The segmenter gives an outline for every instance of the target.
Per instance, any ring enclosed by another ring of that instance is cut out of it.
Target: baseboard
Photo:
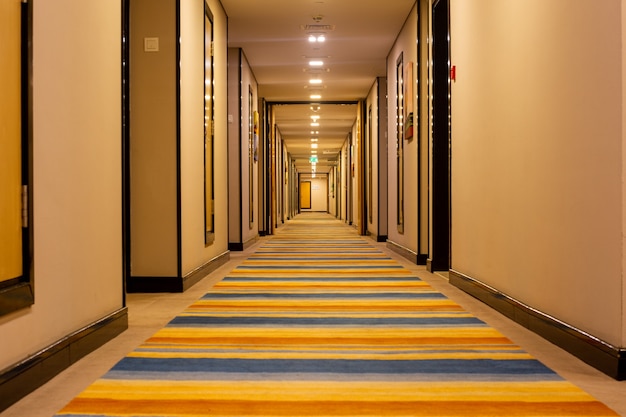
[[[127,293],[176,293],[183,292],[183,282],[182,277],[174,276],[129,276],[126,282],[126,289]]]
[[[124,307],[115,312],[71,334],[23,361],[0,372],[0,413],[47,382],[83,357],[92,352],[117,336],[128,328],[128,309]]]
[[[228,250],[231,251],[243,251],[244,249],[244,244],[241,242],[229,242],[228,245]]]
[[[200,281],[212,272],[229,261],[231,252],[227,251],[219,255],[195,270],[183,277],[183,292]]]
[[[428,257],[428,255],[424,254],[418,254],[417,257],[416,264],[419,265],[427,265]]]
[[[257,234],[243,243],[243,248],[244,250],[255,244],[255,243],[259,241],[260,238],[258,234]]]
[[[260,235],[255,235],[255,236],[244,242],[236,242],[230,243],[229,241],[228,248],[231,251],[242,251],[246,249],[257,242],[260,238]]]
[[[426,265],[427,255],[419,254],[407,248],[392,241],[387,240],[387,247],[410,261],[418,265]]]
[[[416,263],[417,259],[417,254],[409,249],[392,241],[388,240],[387,241],[387,248],[388,248],[397,253],[403,257],[414,263]]]
[[[373,233],[368,230],[365,233],[365,235],[375,241],[380,243],[388,241],[387,240],[387,235],[378,235]]]
[[[524,304],[472,278],[453,270],[449,270],[449,282],[509,318],[577,357],[588,364],[617,380],[626,380],[626,349],[616,347]]]
[[[127,279],[126,286],[127,293],[182,293],[201,280],[210,273],[227,262],[230,258],[230,252],[227,251],[222,254],[214,258],[183,277],[177,276],[131,276]]]

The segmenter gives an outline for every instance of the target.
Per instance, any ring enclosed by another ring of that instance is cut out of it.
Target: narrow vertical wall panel
[[[176,2],[172,0],[132,0],[130,13],[131,43],[130,61],[131,77],[130,88],[131,142],[131,277],[178,277],[177,234],[177,185],[176,56]],[[145,42],[151,39],[158,41],[158,50],[147,50]]]

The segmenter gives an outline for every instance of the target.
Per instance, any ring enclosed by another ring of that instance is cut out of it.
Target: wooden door
[[[22,267],[23,263],[22,228],[22,153],[21,144],[22,140],[21,123],[21,4],[21,0],[0,0],[0,59],[2,63],[0,67],[0,141],[0,208],[0,285],[4,282],[19,278],[23,275]]]
[[[304,181],[300,183],[300,208],[303,209],[311,209],[311,182],[309,181]]]

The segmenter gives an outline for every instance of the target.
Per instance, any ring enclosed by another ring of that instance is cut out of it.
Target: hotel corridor
[[[360,415],[379,416],[494,415],[614,415],[575,385],[622,415],[626,415],[626,382],[617,382],[509,320],[448,284],[444,276],[434,275],[387,249],[386,245],[358,235],[353,228],[325,213],[302,213],[243,252],[232,253],[230,261],[183,294],[128,294],[129,329],[2,413],[0,417],[49,417],[68,405],[59,415],[74,416],[181,416]]]

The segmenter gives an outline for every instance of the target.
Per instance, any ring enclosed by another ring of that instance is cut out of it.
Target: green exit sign
[[[317,163],[318,161],[318,157],[316,156],[311,156],[309,160],[311,164],[312,163]]]

